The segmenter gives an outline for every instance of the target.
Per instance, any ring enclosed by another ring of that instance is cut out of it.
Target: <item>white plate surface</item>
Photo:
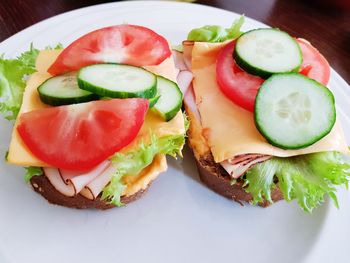
[[[154,183],[148,194],[138,201],[123,208],[103,212],[95,211],[81,211],[50,205],[23,182],[23,168],[6,165],[2,160],[0,166],[0,262],[137,262],[286,262],[350,262],[350,194],[342,189],[339,194],[341,209],[337,211],[329,201],[311,215],[306,214],[294,203],[280,202],[267,209],[248,206],[242,207],[210,191],[199,182],[193,158],[186,148],[183,160],[176,161],[169,159],[169,170]],[[0,44],[0,54],[5,53],[7,57],[13,57],[27,49],[32,41],[36,47],[41,48],[58,43],[68,44],[82,34],[101,27],[125,22],[150,27],[166,37],[175,45],[184,39],[190,29],[207,24],[218,24],[229,26],[238,15],[234,13],[200,5],[168,2],[123,2],[94,6],[66,13],[41,22],[13,36]],[[334,92],[338,103],[338,115],[341,119],[349,142],[350,128],[349,110],[350,96],[349,85],[333,70],[330,85]],[[11,124],[1,119],[0,146],[0,154],[2,157],[8,147],[11,130]],[[251,19],[246,19],[244,30],[265,26]]]

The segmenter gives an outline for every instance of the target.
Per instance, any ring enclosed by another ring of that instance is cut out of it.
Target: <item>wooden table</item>
[[[196,3],[204,4],[221,8],[244,14],[272,26],[288,31],[292,35],[305,38],[312,42],[326,57],[334,69],[338,71],[349,84],[350,80],[350,14],[349,12],[323,7],[316,3],[321,1],[301,0],[203,0]],[[81,7],[97,4],[111,1],[92,0],[0,0],[0,41],[31,25],[48,17]]]

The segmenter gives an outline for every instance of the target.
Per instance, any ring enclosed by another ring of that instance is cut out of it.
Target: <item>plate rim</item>
[[[76,12],[98,8],[108,6],[128,5],[133,4],[139,4],[141,3],[145,5],[151,5],[157,3],[157,4],[172,5],[176,4],[177,5],[187,6],[190,5],[195,5],[201,8],[209,9],[213,9],[222,12],[222,11],[234,14],[239,15],[239,14],[232,11],[222,9],[215,7],[198,4],[191,3],[177,2],[150,1],[123,1],[121,2],[104,3],[85,7],[76,9],[61,13],[45,19],[34,24],[18,32],[4,40],[0,44],[0,51],[5,45],[5,50],[8,42],[13,41],[17,38],[21,37],[21,35],[27,33],[35,28],[39,27],[43,24],[50,23],[52,20],[59,19],[68,15],[74,14]],[[332,73],[331,77],[335,81],[340,82],[340,85],[349,85],[332,67]],[[257,23],[262,23],[260,21],[247,17],[251,20]],[[309,262],[307,257],[303,260]],[[0,252],[0,260],[2,259],[1,254]],[[270,26],[265,23],[262,24]],[[2,251],[0,246],[0,248],[1,253]],[[315,249],[313,247],[312,251]],[[329,212],[328,210],[327,216]],[[6,254],[3,255],[6,256]]]

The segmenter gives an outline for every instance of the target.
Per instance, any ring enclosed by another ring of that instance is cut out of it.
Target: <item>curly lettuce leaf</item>
[[[32,43],[29,50],[21,54],[17,59],[17,60],[21,61],[21,63],[27,67],[29,67],[34,70],[35,69],[35,65],[36,59],[38,55],[40,52],[39,50],[34,48]]]
[[[5,59],[3,55],[0,58],[0,112],[5,118],[9,120],[13,120],[17,117],[22,101],[23,94],[26,84],[25,77],[35,72],[35,62],[38,55],[40,51],[31,44],[29,50],[23,53],[15,59]],[[45,49],[62,49],[62,45],[59,44],[53,48],[49,47]]]
[[[108,200],[114,205],[119,207],[124,205],[121,201],[121,197],[123,192],[126,187],[126,185],[122,182],[122,178],[125,174],[124,175],[121,171],[117,170],[117,172],[113,175],[111,180],[107,186],[103,189],[101,199],[103,200],[107,199]]]
[[[25,177],[25,181],[28,183],[32,177],[37,176],[43,175],[43,171],[41,167],[36,167],[32,166],[30,167],[26,167],[25,170],[26,170]]]
[[[245,190],[252,195],[253,199],[252,203],[257,204],[265,199],[272,204],[271,191],[274,187],[278,187],[281,191],[286,201],[296,200],[302,209],[307,212],[310,212],[319,205],[324,202],[324,198],[328,195],[334,202],[337,208],[338,204],[336,193],[336,186],[343,186],[348,187],[348,183],[350,176],[350,162],[343,153],[335,152],[322,152],[286,158],[274,158],[256,165],[246,173],[245,182]],[[279,179],[277,183],[273,182],[275,178]]]
[[[153,134],[151,136],[151,141],[147,146],[142,142],[138,148],[128,153],[116,153],[111,160],[118,168],[117,172],[112,178],[111,182],[105,187],[102,193],[102,199],[110,200],[112,204],[119,206],[123,205],[120,198],[126,186],[122,181],[123,176],[128,175],[136,175],[141,172],[144,168],[151,164],[156,154],[166,154],[175,157],[179,154],[181,157],[181,151],[185,141],[185,135],[169,136],[158,138]]]
[[[246,192],[251,193],[253,197],[252,203],[255,205],[256,204],[264,201],[264,199],[271,203],[273,202],[271,196],[271,191],[273,187],[276,187],[274,183],[274,177],[277,171],[279,164],[277,158],[272,158],[274,159],[269,160],[257,165],[251,169],[246,173],[246,178],[244,184],[246,187]]]
[[[6,119],[11,120],[16,119],[21,105],[22,101],[23,92],[25,87],[25,82],[24,77],[35,72],[35,61],[39,51],[31,45],[29,51],[25,52],[16,59],[5,59],[2,55],[0,58],[0,112]]]
[[[184,50],[183,49],[183,45],[181,44],[177,45],[173,45],[172,44],[171,49],[182,53]]]
[[[64,49],[64,47],[62,43],[57,43],[56,46],[50,47],[52,46],[48,46],[44,49],[47,50],[59,50]]]
[[[240,18],[235,20],[231,26],[231,27],[226,29],[221,26],[215,25],[207,25],[200,28],[197,28],[190,31],[187,37],[188,40],[202,42],[223,42],[227,40],[234,39],[238,37],[242,34],[241,27],[244,22],[244,18],[243,14]]]
[[[184,122],[184,126],[186,131],[188,131],[188,130],[190,126],[190,121],[188,116],[186,112],[181,113],[183,114]]]

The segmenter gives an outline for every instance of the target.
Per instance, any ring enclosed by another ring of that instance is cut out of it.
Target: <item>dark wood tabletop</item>
[[[269,25],[287,31],[292,35],[305,38],[311,42],[323,53],[330,63],[333,68],[338,71],[349,84],[350,82],[350,0],[237,0],[200,0],[196,3],[213,6],[239,13],[243,13],[247,16],[256,19]],[[87,6],[112,1],[91,0],[0,0],[0,42],[19,31],[35,23],[52,16],[74,9]]]

